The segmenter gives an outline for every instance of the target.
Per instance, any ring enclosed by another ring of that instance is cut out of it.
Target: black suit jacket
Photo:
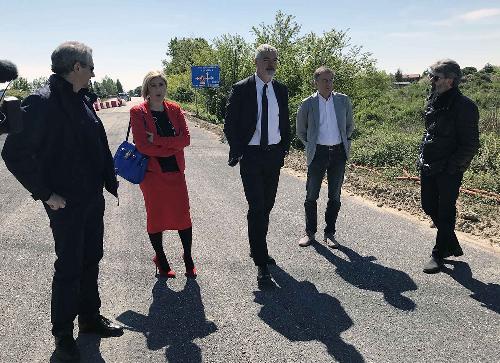
[[[256,87],[255,74],[234,84],[227,103],[225,117],[224,132],[230,146],[229,159],[238,158],[242,156],[244,149],[248,144],[256,131],[258,109]],[[290,146],[290,127],[288,103],[288,91],[286,86],[272,79],[272,84],[277,100],[279,108],[279,127],[281,138],[281,144],[287,154]]]

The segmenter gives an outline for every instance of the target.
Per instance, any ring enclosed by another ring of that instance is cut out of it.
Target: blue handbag
[[[129,122],[126,138],[118,148],[114,156],[114,165],[116,174],[128,181],[134,184],[138,184],[142,182],[145,176],[146,171],[149,158],[138,151],[135,145],[128,142],[129,135],[131,126]]]

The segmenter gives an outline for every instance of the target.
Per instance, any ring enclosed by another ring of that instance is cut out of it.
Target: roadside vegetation
[[[300,102],[314,91],[312,77],[314,70],[321,65],[327,65],[335,70],[334,89],[349,95],[353,101],[356,130],[353,136],[352,156],[347,177],[353,191],[395,207],[419,214],[418,176],[415,163],[424,128],[422,113],[430,85],[424,69],[420,81],[400,88],[393,85],[398,75],[391,75],[376,69],[376,59],[360,46],[352,44],[347,31],[332,29],[319,34],[312,32],[304,34],[293,16],[278,12],[273,24],[260,24],[252,27],[253,42],[248,42],[239,34],[224,34],[212,40],[201,38],[174,38],[170,40],[163,65],[168,78],[168,95],[185,109],[216,125],[223,125],[225,107],[232,84],[254,73],[253,52],[257,44],[268,43],[278,48],[279,60],[276,78],[286,84],[289,90],[290,118],[293,136],[295,133],[295,117]],[[500,66],[487,64],[480,70],[463,65],[464,76],[461,91],[476,102],[480,110],[480,134],[481,148],[464,177],[464,187],[489,193],[489,197],[480,193],[462,194],[459,201],[461,212],[458,225],[462,230],[500,241],[499,211],[500,198]],[[221,75],[220,88],[195,90],[191,86],[191,65],[220,65]],[[93,89],[102,96],[116,94],[118,83],[106,77],[102,81],[93,83]],[[32,85],[20,78],[9,93],[21,98],[43,80],[35,80]],[[303,144],[294,136],[292,146],[296,149],[291,155],[299,155]],[[299,156],[295,161],[289,160],[289,165],[298,169],[305,168]],[[437,60],[429,56],[429,65]],[[132,93],[141,92],[138,86]]]
[[[336,71],[334,83],[336,91],[348,94],[353,102],[356,127],[347,179],[349,188],[354,192],[374,200],[380,205],[386,205],[424,217],[419,204],[418,174],[415,164],[424,128],[422,114],[430,84],[423,69],[421,81],[402,87],[394,87],[395,76],[377,70],[375,58],[361,47],[352,44],[347,32],[333,29],[320,34],[310,33],[301,36],[301,27],[295,21],[293,16],[278,12],[272,25],[261,24],[253,27],[254,43],[248,43],[238,34],[225,34],[211,41],[201,38],[175,38],[170,41],[167,52],[168,59],[163,61],[168,80],[168,96],[181,104],[183,108],[216,125],[223,125],[225,106],[232,84],[254,72],[253,50],[257,44],[266,43],[276,46],[279,52],[279,62],[276,78],[288,85],[292,131],[295,135],[295,116],[300,102],[314,91],[312,77],[314,70],[321,65],[328,65]],[[461,91],[478,104],[480,111],[481,148],[464,177],[464,188],[483,191],[490,194],[462,193],[459,202],[459,219],[457,225],[460,230],[488,238],[492,242],[499,242],[500,168],[500,67],[487,64],[481,70],[465,66]],[[191,65],[219,65],[221,69],[220,88],[195,90],[191,86]],[[292,145],[297,152],[291,153],[286,165],[295,169],[305,170],[301,142],[294,137]],[[429,65],[437,60],[429,57]]]

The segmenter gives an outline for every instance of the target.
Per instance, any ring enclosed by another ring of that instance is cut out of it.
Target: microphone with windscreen
[[[0,83],[9,82],[17,78],[18,77],[18,73],[17,68],[13,63],[7,60],[0,60]]]
[[[17,67],[11,62],[7,60],[0,60],[0,83],[10,82],[4,89],[0,91],[0,135],[6,133],[17,133],[21,132],[23,127],[21,110],[20,105],[20,100],[15,97],[5,97],[9,85],[11,81],[15,80],[18,76]]]

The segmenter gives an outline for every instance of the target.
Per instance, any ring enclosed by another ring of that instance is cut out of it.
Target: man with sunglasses
[[[55,244],[56,257],[52,287],[51,312],[52,331],[56,344],[55,357],[64,361],[79,361],[79,352],[73,336],[73,322],[78,315],[79,333],[95,333],[102,337],[119,336],[124,331],[99,314],[101,304],[98,288],[99,261],[103,256],[104,208],[103,186],[116,197],[118,185],[115,175],[113,161],[104,128],[92,105],[96,98],[87,88],[94,69],[91,48],[79,42],[64,42],[51,55],[53,75],[49,78],[48,84],[36,91],[24,100],[22,106],[25,129],[20,133],[8,135],[2,153],[6,166],[30,193],[34,199],[42,201],[49,219]]]
[[[479,148],[479,133],[478,126],[479,116],[478,109],[474,102],[462,94],[458,88],[462,75],[459,65],[451,59],[443,59],[430,66],[429,77],[432,87],[425,111],[425,133],[421,144],[418,165],[421,175],[421,201],[424,212],[430,216],[437,229],[437,233],[435,245],[432,251],[431,259],[425,264],[423,271],[427,273],[435,273],[440,271],[446,258],[452,256],[459,257],[463,253],[454,230],[456,218],[456,202],[464,173]]]

